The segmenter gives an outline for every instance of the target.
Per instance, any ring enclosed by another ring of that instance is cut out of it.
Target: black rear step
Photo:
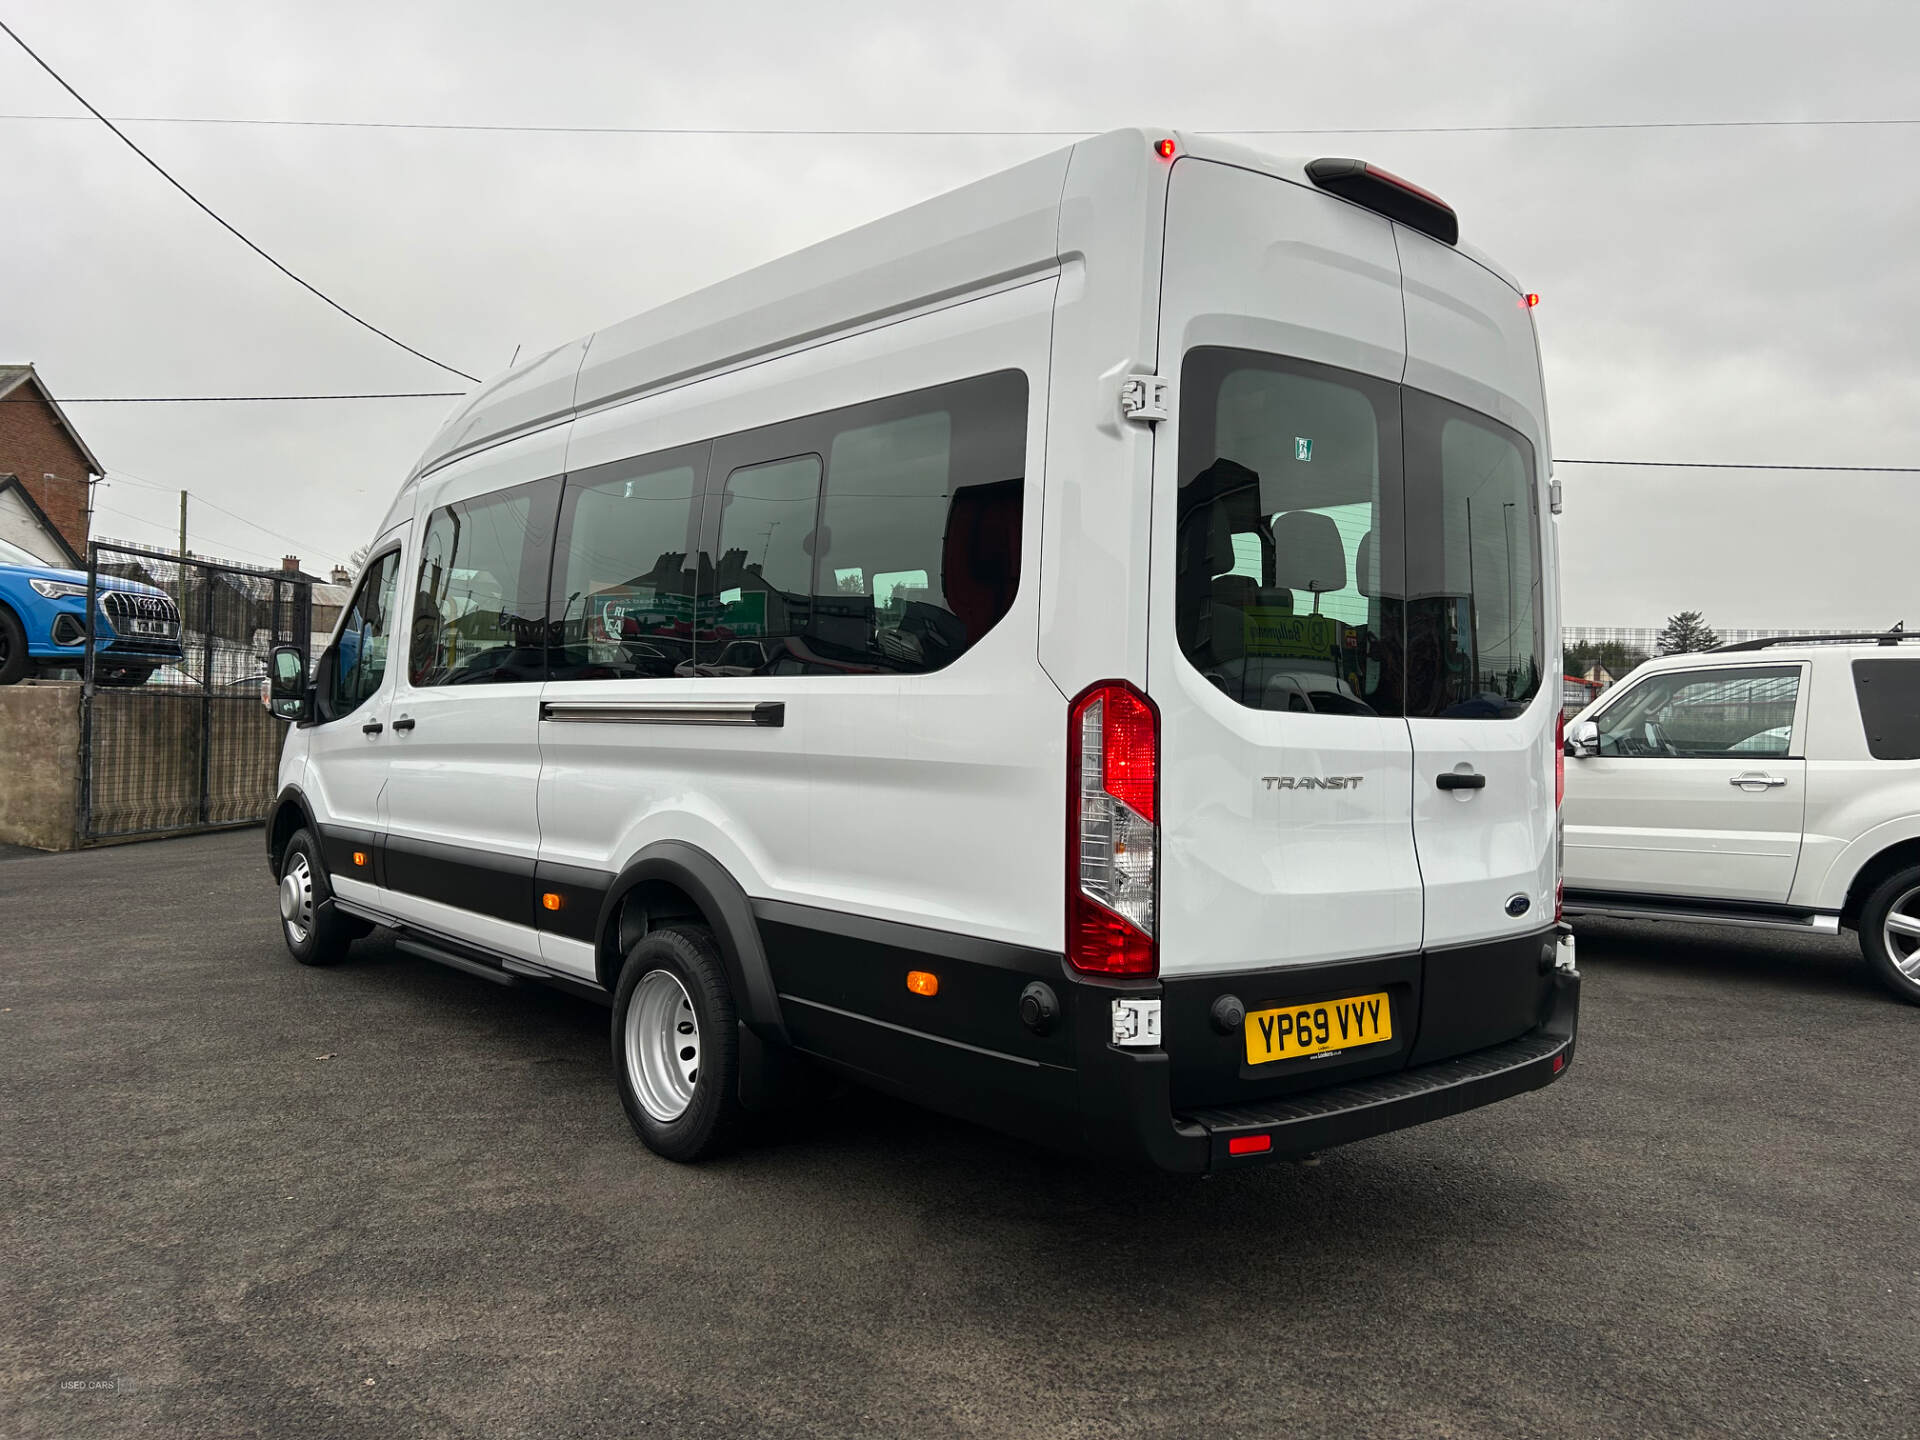
[[[1556,1026],[1469,1055],[1326,1089],[1260,1102],[1192,1110],[1179,1118],[1201,1125],[1209,1135],[1212,1168],[1243,1160],[1263,1160],[1307,1153],[1454,1114],[1553,1082],[1565,1069],[1575,1044],[1572,1034],[1554,1033]],[[1271,1134],[1271,1150],[1239,1156],[1229,1152],[1231,1139]]]

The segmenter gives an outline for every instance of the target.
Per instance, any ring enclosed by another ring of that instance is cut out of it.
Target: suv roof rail
[[[1905,630],[1903,620],[1882,632],[1870,632],[1787,635],[1752,640],[1717,646],[1710,653],[1723,653],[1762,650],[1777,646],[1804,644],[1854,644],[1871,642],[1884,646],[1894,646],[1904,640],[1920,640],[1920,632],[1909,635]]]

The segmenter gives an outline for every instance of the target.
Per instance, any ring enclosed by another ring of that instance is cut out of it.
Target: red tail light
[[[1148,977],[1157,974],[1157,787],[1158,715],[1151,702],[1125,682],[1102,682],[1082,693],[1070,707],[1068,745],[1067,957],[1073,968],[1090,973]]]
[[[1554,753],[1555,751],[1555,787],[1556,809],[1563,805],[1565,789],[1565,716],[1563,711],[1556,719]]]

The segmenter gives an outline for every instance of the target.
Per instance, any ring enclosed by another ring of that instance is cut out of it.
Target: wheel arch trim
[[[751,899],[733,876],[714,856],[683,840],[659,840],[645,847],[619,873],[603,899],[596,927],[596,973],[600,984],[611,993],[616,988],[624,959],[617,922],[624,904],[636,889],[649,882],[664,882],[682,891],[693,901],[714,933],[742,1021],[764,1039],[785,1045],[789,1040]]]

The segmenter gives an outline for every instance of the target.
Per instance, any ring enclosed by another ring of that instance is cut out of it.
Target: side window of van
[[[409,647],[408,680],[414,687],[541,680],[544,676],[545,616],[554,516],[559,480],[537,482],[450,504],[432,512],[423,535]]]
[[[700,557],[696,673],[720,675],[925,673],[945,667],[978,642],[1010,610],[1019,586],[1027,423],[1027,382],[1022,371],[1005,371],[807,417],[725,441],[727,474],[710,485],[709,504],[717,510],[711,562]]]
[[[399,551],[390,551],[371,564],[346,612],[336,644],[334,663],[328,679],[327,719],[340,719],[359,707],[378,690],[385,671],[390,641],[400,562]]]
[[[1184,655],[1223,693],[1249,708],[1341,715],[1399,715],[1403,704],[1399,400],[1394,385],[1353,373],[1270,354],[1203,346],[1188,353],[1183,372],[1176,543],[1175,622]]]
[[[693,565],[695,500],[705,473],[707,447],[701,446],[607,465],[569,476],[562,503],[550,601],[549,677],[556,680],[656,678],[692,673],[695,651],[695,569]]]
[[[811,643],[821,661],[840,666],[906,673],[937,671],[966,652],[1009,611],[1019,586],[1027,417],[1027,378],[1020,371],[1006,371],[838,412],[832,418]]]
[[[706,601],[698,618],[698,673],[721,675],[795,673],[809,658],[803,639],[811,613],[813,568],[822,468],[818,454],[805,454],[737,468],[727,475],[716,499],[720,513],[712,573],[701,588]]]

